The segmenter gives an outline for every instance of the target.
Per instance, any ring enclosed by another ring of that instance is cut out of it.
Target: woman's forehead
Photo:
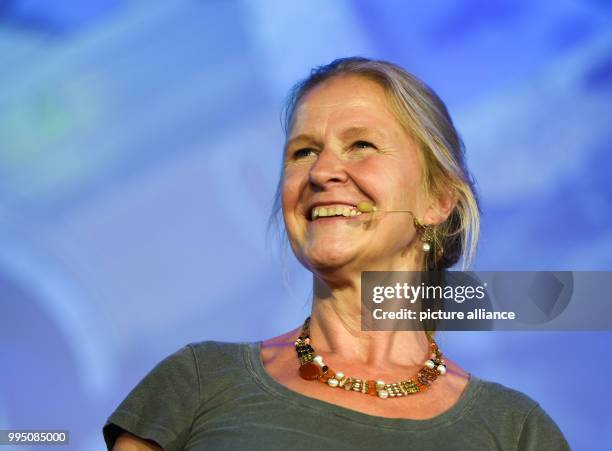
[[[304,95],[297,106],[296,113],[313,113],[346,109],[378,108],[383,110],[388,109],[386,99],[385,90],[377,83],[362,77],[352,76],[350,77],[335,77],[316,86]]]
[[[393,112],[389,106],[384,89],[375,82],[359,77],[339,78],[330,80],[315,88],[301,99],[294,113],[291,135],[316,132],[323,128],[327,129],[331,127],[341,129],[355,128],[379,130],[387,128],[396,129],[400,126]]]

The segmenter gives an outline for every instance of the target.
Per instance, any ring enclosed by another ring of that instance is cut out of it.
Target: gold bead
[[[351,390],[353,382],[352,378],[349,377],[345,384],[343,388],[348,391]]]

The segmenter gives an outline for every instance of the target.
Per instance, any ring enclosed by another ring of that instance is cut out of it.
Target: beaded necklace
[[[304,380],[318,380],[332,388],[343,388],[347,391],[353,391],[386,399],[390,397],[399,397],[417,393],[426,390],[437,377],[446,373],[446,366],[442,358],[442,354],[433,338],[427,335],[431,350],[431,356],[414,377],[395,383],[386,383],[381,380],[363,380],[347,376],[341,372],[336,372],[327,366],[320,355],[315,355],[315,350],[311,347],[310,330],[310,315],[303,324],[300,335],[294,343],[300,364],[299,373]]]

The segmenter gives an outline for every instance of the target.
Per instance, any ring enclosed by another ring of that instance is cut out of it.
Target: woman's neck
[[[310,335],[314,349],[328,360],[333,359],[358,365],[368,366],[377,370],[396,370],[400,367],[409,367],[420,366],[429,357],[429,343],[424,331],[362,331],[361,322],[361,300],[360,283],[337,285],[332,288],[316,276],[313,280],[313,304],[311,316]]]

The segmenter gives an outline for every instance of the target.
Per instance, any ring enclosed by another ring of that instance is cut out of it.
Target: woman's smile
[[[311,211],[310,217],[312,221],[317,219],[339,217],[352,217],[357,216],[362,214],[362,212],[358,210],[356,206],[351,205],[337,204],[332,204],[328,205],[319,205],[312,208]]]

